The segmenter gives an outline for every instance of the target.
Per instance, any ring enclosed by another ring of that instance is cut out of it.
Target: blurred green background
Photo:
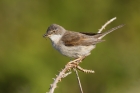
[[[54,78],[59,72],[70,59],[60,54],[54,49],[53,49],[49,39],[45,40],[42,36],[46,31],[48,26],[53,23],[59,24],[69,30],[77,31],[90,32],[97,32],[106,21],[114,17],[118,17],[114,22],[107,26],[106,30],[121,24],[126,24],[123,28],[119,29],[108,35],[104,38],[106,41],[97,45],[97,47],[93,50],[91,55],[86,58],[80,65],[87,69],[93,69],[95,72],[95,74],[87,74],[79,72],[84,92],[85,93],[140,93],[140,28],[140,0],[75,0],[13,0],[0,0],[0,93],[46,93],[50,85],[53,81],[52,78]],[[76,78],[75,73],[73,73],[61,81],[58,85],[58,87],[55,91],[55,93],[80,93],[78,84]]]

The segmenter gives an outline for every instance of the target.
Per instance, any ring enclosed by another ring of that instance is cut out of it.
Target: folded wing
[[[62,40],[65,46],[77,46],[81,45],[83,46],[96,45],[94,44],[104,41],[93,37],[98,34],[100,33],[81,33],[75,32],[67,31],[62,38]]]

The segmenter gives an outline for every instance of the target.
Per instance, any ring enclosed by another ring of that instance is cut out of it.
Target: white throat
[[[56,44],[56,42],[57,44],[60,39],[61,39],[62,35],[52,35],[48,38],[50,38],[52,42]]]

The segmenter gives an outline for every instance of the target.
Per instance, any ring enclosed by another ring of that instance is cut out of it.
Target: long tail
[[[100,39],[101,39],[108,34],[114,31],[115,30],[116,30],[124,26],[124,24],[120,25],[109,30],[103,33],[97,35],[97,38]]]

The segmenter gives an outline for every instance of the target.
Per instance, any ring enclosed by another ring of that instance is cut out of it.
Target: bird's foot
[[[81,63],[82,61],[85,57],[86,56],[81,56],[83,57],[80,57],[74,60],[69,62],[68,65],[71,67],[75,67],[75,68],[79,65],[80,61]]]

